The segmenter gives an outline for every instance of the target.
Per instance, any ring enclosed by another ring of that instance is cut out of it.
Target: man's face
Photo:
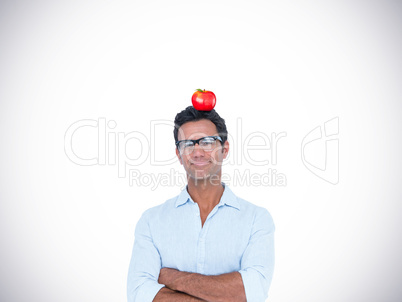
[[[216,147],[210,151],[206,151],[197,144],[194,146],[194,150],[187,154],[187,152],[180,152],[176,148],[176,153],[187,174],[187,177],[195,180],[208,179],[212,177],[214,181],[220,180],[221,172],[222,162],[227,156],[229,148],[229,144],[227,140],[223,145],[218,141],[216,141]],[[204,119],[196,122],[187,122],[180,127],[178,133],[178,140],[196,140],[203,137],[212,136],[218,136],[216,126],[209,120]]]

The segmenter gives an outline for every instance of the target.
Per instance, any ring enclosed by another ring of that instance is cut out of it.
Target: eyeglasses
[[[184,140],[178,141],[176,142],[176,146],[181,154],[191,154],[195,148],[195,144],[197,144],[205,151],[211,151],[215,149],[217,141],[218,139],[222,144],[222,138],[218,136],[209,136],[194,140]]]

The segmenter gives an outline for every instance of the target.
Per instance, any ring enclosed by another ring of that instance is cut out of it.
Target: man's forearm
[[[155,297],[153,301],[154,302],[195,302],[204,301],[204,300],[194,297],[184,293],[182,293],[169,289],[165,287],[161,289]]]
[[[197,297],[206,301],[220,301],[224,302],[228,301],[233,302],[239,301],[240,302],[246,302],[246,297],[243,282],[240,273],[236,272],[213,276],[208,276],[200,274],[183,272],[167,268],[162,268],[159,278],[159,283],[166,284],[164,285],[173,290],[183,292],[195,297]]]

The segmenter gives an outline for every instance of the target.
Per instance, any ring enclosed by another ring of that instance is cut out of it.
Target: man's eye
[[[209,140],[204,140],[200,142],[202,144],[200,145],[207,146],[212,145],[214,142],[214,140],[211,140],[207,139]]]
[[[193,147],[191,146],[193,146],[193,142],[185,142],[182,144],[183,148]]]

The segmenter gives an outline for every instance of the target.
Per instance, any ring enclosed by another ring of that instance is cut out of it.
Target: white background
[[[158,156],[168,158],[174,155],[173,135],[168,125],[151,138],[150,120],[173,120],[176,113],[191,104],[190,97],[196,88],[212,90],[217,96],[216,109],[225,120],[234,139],[232,151],[241,146],[236,122],[241,118],[243,137],[258,131],[268,134],[284,132],[287,136],[279,140],[277,164],[259,167],[239,159],[223,167],[229,175],[236,169],[260,173],[270,168],[286,176],[286,186],[231,185],[237,195],[270,210],[276,225],[276,265],[269,301],[400,301],[402,276],[401,245],[401,134],[401,4],[396,1],[310,1],[306,3],[283,1],[2,1],[0,5],[0,152],[1,156],[0,185],[0,296],[2,301],[126,301],[126,278],[135,224],[144,210],[178,194],[181,185],[161,186],[129,185],[129,177],[118,177],[118,166],[111,164],[87,166],[77,165],[64,152],[65,133],[72,124],[83,119],[115,121],[116,127],[106,131],[114,134],[138,131],[157,144],[148,148],[133,140],[127,144],[127,153],[149,152],[153,148]],[[334,117],[339,117],[339,184],[333,185],[319,178],[306,169],[301,160],[301,143],[305,134]],[[77,132],[72,143],[76,153],[85,159],[98,156],[96,128],[86,127]],[[149,158],[135,169],[143,173],[168,173],[171,169],[184,172],[177,161],[165,166],[154,166]],[[269,159],[270,150],[257,152],[260,157]]]

